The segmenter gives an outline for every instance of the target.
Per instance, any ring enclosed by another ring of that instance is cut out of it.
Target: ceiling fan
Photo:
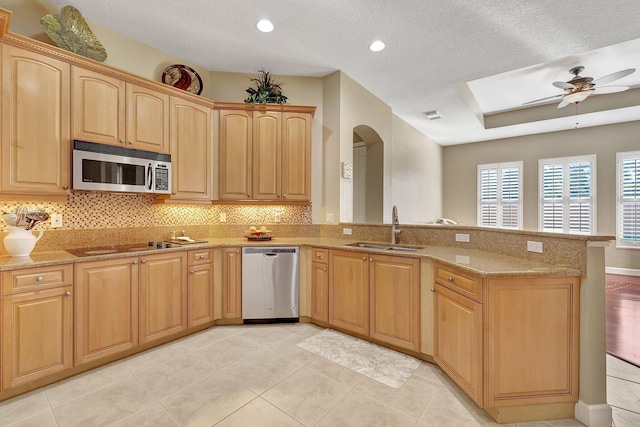
[[[619,71],[602,77],[595,80],[591,77],[583,77],[579,74],[584,70],[584,66],[576,66],[568,71],[575,76],[567,82],[558,81],[553,83],[554,86],[564,90],[564,93],[527,102],[521,105],[526,105],[555,98],[560,98],[562,99],[557,108],[562,108],[571,103],[578,103],[583,101],[592,94],[602,94],[620,92],[630,88],[627,86],[601,86],[622,78],[636,71],[635,67]]]

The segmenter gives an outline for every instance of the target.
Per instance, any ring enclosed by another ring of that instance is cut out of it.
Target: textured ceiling
[[[544,119],[528,124],[527,120],[500,118],[504,124],[485,129],[482,122],[483,113],[520,109],[523,102],[560,93],[551,85],[554,80],[570,80],[568,69],[576,65],[586,65],[584,74],[595,78],[626,68],[639,69],[620,84],[640,85],[640,52],[637,42],[615,49],[601,50],[600,55],[590,51],[640,38],[640,1],[636,0],[446,0],[399,0],[395,1],[369,0],[173,0],[45,0],[56,6],[74,5],[88,19],[209,70],[252,73],[261,65],[276,75],[322,76],[340,69],[388,104],[396,114],[440,144],[447,145],[565,129],[575,126],[576,119],[550,105]],[[627,102],[622,110],[613,101],[580,117],[581,126],[640,119],[640,105]],[[255,24],[261,18],[270,19],[276,27],[272,33],[264,34],[256,31]],[[388,47],[380,53],[369,52],[368,45],[375,39],[382,39]],[[434,109],[441,111],[442,119],[429,122],[422,113]],[[589,97],[580,107],[602,97],[613,100],[618,94]]]

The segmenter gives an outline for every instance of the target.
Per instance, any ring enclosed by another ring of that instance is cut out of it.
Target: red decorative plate
[[[184,90],[197,95],[201,94],[203,87],[202,80],[196,71],[187,66],[178,64],[170,65],[163,71],[162,78],[162,82],[173,87]]]

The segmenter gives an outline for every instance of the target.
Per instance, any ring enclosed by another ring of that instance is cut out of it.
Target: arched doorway
[[[383,223],[383,190],[384,168],[384,144],[377,132],[367,125],[360,125],[353,128],[353,223]]]

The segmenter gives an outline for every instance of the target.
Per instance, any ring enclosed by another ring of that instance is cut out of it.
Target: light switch
[[[221,212],[219,215],[219,221],[222,223],[226,222],[226,214],[225,212]]]

